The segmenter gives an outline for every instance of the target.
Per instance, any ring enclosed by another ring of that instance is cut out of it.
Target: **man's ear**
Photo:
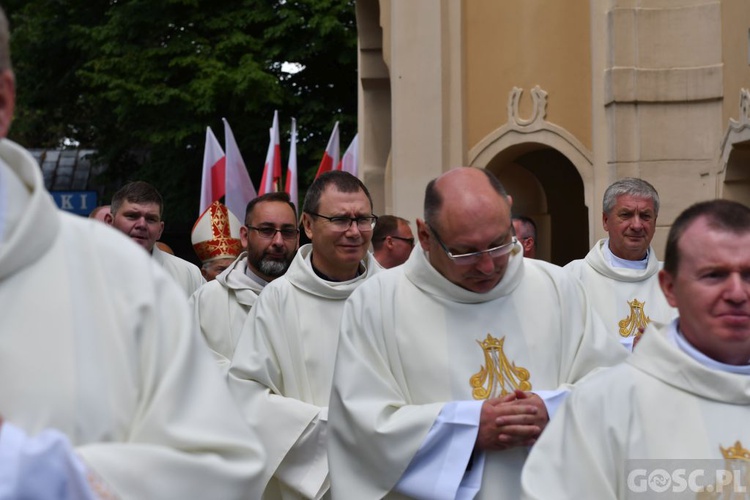
[[[429,251],[430,247],[431,232],[429,230],[426,223],[421,219],[416,219],[417,229],[417,235],[420,244],[425,251]]]
[[[302,222],[303,228],[308,239],[312,240],[313,233],[312,226],[312,219],[310,215],[306,213],[303,213],[302,218]]]
[[[677,308],[677,302],[676,297],[674,291],[674,287],[675,277],[670,273],[662,269],[658,274],[659,282],[660,286],[665,297],[670,306]]]
[[[525,250],[530,250],[533,248],[535,241],[533,237],[527,237],[523,242],[524,251]]]
[[[248,249],[249,239],[248,231],[247,227],[244,225],[240,227],[240,235],[241,245],[244,251]]]
[[[114,219],[112,214],[108,212],[104,216],[104,222],[109,225],[111,226],[113,225]]]

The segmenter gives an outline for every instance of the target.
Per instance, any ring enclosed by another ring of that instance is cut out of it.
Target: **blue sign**
[[[51,193],[55,202],[60,209],[80,215],[88,215],[97,205],[98,196],[96,191],[53,191]]]

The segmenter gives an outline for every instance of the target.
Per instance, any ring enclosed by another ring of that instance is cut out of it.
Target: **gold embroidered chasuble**
[[[667,323],[677,316],[677,310],[668,305],[659,285],[658,273],[663,265],[657,260],[653,247],[649,249],[649,255],[646,270],[613,267],[608,263],[604,254],[603,247],[609,241],[606,237],[595,244],[584,259],[573,261],[565,266],[565,270],[570,272],[581,280],[590,298],[591,305],[604,322],[608,331],[619,340],[639,335],[639,328],[645,328],[649,322]]]
[[[446,280],[428,262],[423,251],[418,247],[403,266],[381,272],[354,292],[345,306],[330,408],[329,460],[334,498],[399,498],[389,493],[404,472],[446,402],[484,397],[518,385],[535,390],[553,390],[575,382],[596,367],[614,364],[628,354],[600,327],[594,330],[586,296],[579,282],[570,278],[560,267],[522,257],[520,246],[514,250],[505,275],[498,286],[487,294],[472,293]],[[528,450],[517,449],[487,454],[479,498],[517,499],[520,492],[520,472]]]
[[[590,498],[600,500],[629,498],[627,459],[724,459],[726,454],[721,451],[734,447],[739,440],[746,450],[750,445],[750,375],[730,373],[706,367],[681,350],[669,337],[669,329],[674,326],[651,324],[639,344],[627,361],[613,368],[596,373],[576,387],[533,449],[523,475],[524,499],[551,499]],[[693,494],[692,498],[727,498],[731,497],[700,497]],[[653,468],[668,465],[657,461]]]

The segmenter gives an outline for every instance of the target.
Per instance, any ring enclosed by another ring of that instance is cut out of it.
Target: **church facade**
[[[718,197],[750,202],[750,2],[742,0],[446,0],[356,0],[359,41],[359,100],[360,174],[373,194],[376,213],[391,213],[413,220],[421,215],[425,183],[453,166],[470,165],[489,169],[501,179],[514,199],[514,213],[531,216],[538,225],[538,256],[560,265],[584,256],[596,240],[604,236],[601,221],[601,200],[605,188],[620,177],[639,176],[656,186],[662,203],[653,245],[661,259],[668,229],[677,214],[694,202]]]

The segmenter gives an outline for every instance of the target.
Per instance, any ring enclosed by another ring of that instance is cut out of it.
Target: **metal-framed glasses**
[[[450,259],[455,263],[459,265],[467,265],[477,263],[485,254],[492,258],[497,258],[505,255],[511,252],[518,240],[515,236],[511,236],[511,242],[481,251],[462,254],[456,254],[452,253],[440,238],[436,231],[429,224],[428,227],[443,250]]]
[[[286,240],[290,240],[295,239],[298,235],[299,230],[297,228],[293,228],[289,227],[280,229],[270,226],[254,227],[256,226],[244,225],[249,229],[254,230],[258,233],[261,238],[266,239],[273,239],[277,232],[281,234],[282,238]]]
[[[357,228],[361,232],[367,232],[372,231],[377,221],[378,217],[374,215],[356,217],[338,216],[330,217],[319,214],[320,213],[306,212],[311,215],[327,220],[336,231],[345,232],[351,227],[352,223],[356,223]]]

